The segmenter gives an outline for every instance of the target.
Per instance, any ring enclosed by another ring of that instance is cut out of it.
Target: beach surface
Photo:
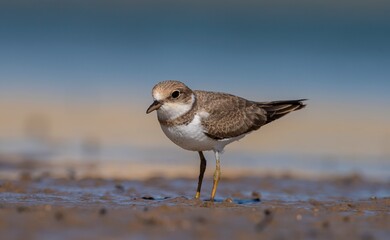
[[[368,180],[358,175],[351,175],[318,180],[297,178],[288,175],[282,176],[259,176],[223,177],[218,188],[216,202],[208,201],[213,179],[206,178],[203,184],[201,200],[193,199],[198,179],[157,177],[138,180],[111,178],[77,178],[70,173],[68,177],[54,177],[47,173],[32,175],[26,172],[15,179],[0,179],[0,230],[2,239],[365,239],[388,239],[390,232],[390,182]]]

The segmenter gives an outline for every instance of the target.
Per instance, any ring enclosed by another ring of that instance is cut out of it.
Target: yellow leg
[[[215,196],[219,180],[220,180],[221,173],[220,169],[220,165],[219,152],[216,151],[215,153],[216,161],[216,168],[214,173],[214,177],[213,186],[211,194],[211,201],[214,201]]]
[[[195,198],[198,199],[200,198],[200,195],[202,183],[204,175],[204,173],[206,169],[206,165],[207,163],[205,158],[202,152],[203,151],[199,151],[200,163],[200,172],[198,182],[197,190]]]

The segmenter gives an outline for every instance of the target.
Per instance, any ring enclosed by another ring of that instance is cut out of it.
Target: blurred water
[[[29,170],[41,172],[48,171],[55,175],[57,173],[62,176],[67,174],[69,170],[74,169],[82,175],[86,173],[98,176],[100,174],[112,178],[118,173],[124,178],[142,178],[156,176],[184,177],[188,172],[195,176],[198,174],[199,160],[196,152],[191,152],[176,148],[147,148],[133,147],[129,145],[121,145],[101,146],[97,152],[86,152],[81,142],[75,142],[55,146],[23,141],[25,142],[16,142],[2,143],[0,147],[0,163],[20,163],[14,169],[19,170],[25,161],[33,165],[34,161],[39,165]],[[222,156],[222,168],[225,176],[241,176],[245,175],[264,176],[271,175],[282,176],[289,175],[304,178],[316,179],[342,176],[357,175],[375,180],[390,180],[390,160],[386,157],[360,156],[359,157],[292,154],[277,153],[273,154],[265,154],[232,150],[227,150]],[[208,171],[212,172],[215,165],[213,152],[205,152],[208,160]],[[9,172],[9,168],[2,166],[0,173]]]

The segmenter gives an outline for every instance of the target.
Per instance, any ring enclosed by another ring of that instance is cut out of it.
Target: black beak
[[[148,108],[146,112],[148,114],[153,111],[156,110],[158,110],[162,105],[162,103],[156,100],[148,107]]]

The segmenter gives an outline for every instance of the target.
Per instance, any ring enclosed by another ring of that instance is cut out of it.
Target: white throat
[[[189,112],[192,108],[195,102],[195,96],[193,93],[191,96],[191,101],[186,103],[176,102],[166,102],[157,110],[158,118],[162,120],[172,120],[177,118]]]

